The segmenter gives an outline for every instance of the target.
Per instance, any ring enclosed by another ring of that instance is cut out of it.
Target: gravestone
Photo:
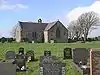
[[[87,62],[89,57],[89,50],[85,48],[76,48],[72,50],[72,54],[73,62],[80,65],[81,63],[81,65],[84,64],[84,65],[88,63]]]
[[[15,60],[15,57],[16,55],[14,51],[7,51],[5,55],[5,59],[7,60],[11,60],[11,59]]]
[[[40,75],[65,75],[65,63],[59,62],[61,61],[56,60],[55,56],[51,57],[53,56],[41,56],[40,59]]]
[[[5,62],[0,62],[0,75],[16,75],[16,65],[11,63]]]
[[[100,75],[100,51],[96,51],[92,50],[90,52],[90,75]]]
[[[32,43],[35,43],[33,40]]]
[[[64,54],[64,59],[72,59],[72,49],[70,48],[64,48],[64,52],[63,50]]]
[[[34,61],[35,59],[34,55],[34,51],[30,50],[31,51],[27,51],[25,55],[26,55],[26,60],[29,61]],[[29,60],[29,58],[30,58],[30,59]]]
[[[19,54],[24,54],[24,48],[20,47],[19,50]]]
[[[44,51],[44,56],[51,56],[51,51]]]
[[[24,55],[22,54],[17,54],[15,59],[15,63],[17,66],[17,71],[25,71],[26,65],[26,60]]]
[[[54,40],[50,40],[50,43],[54,43]]]

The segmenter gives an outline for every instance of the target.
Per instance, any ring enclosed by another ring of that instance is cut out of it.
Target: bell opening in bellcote
[[[38,19],[38,23],[42,23],[42,19]]]

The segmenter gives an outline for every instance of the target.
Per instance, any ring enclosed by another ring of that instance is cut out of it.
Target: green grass
[[[35,58],[37,58],[39,60],[39,58],[42,54],[43,55],[44,50],[51,50],[52,54],[52,55],[56,55],[59,59],[66,63],[66,75],[82,75],[73,67],[72,62],[72,60],[66,60],[64,61],[63,58],[63,50],[65,47],[78,48],[100,48],[100,42],[94,42],[90,43],[55,43],[57,44],[53,43],[55,44],[45,43],[44,44],[42,43],[37,44],[39,43],[32,44],[30,43],[3,43],[5,44],[0,43],[0,59],[4,59],[5,58],[5,54],[8,50],[12,50],[16,51],[17,54],[18,52],[18,48],[20,47],[24,47],[25,49],[25,51],[32,50],[36,51],[35,52]],[[28,66],[30,70],[29,71],[25,73],[21,72],[17,73],[17,75],[39,75],[39,61],[28,63],[27,62],[27,66]]]

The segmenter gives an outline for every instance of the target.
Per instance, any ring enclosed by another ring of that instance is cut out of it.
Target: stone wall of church
[[[60,22],[58,21],[48,32],[48,39],[50,43],[50,40],[54,40],[56,42],[61,43],[59,42],[65,43],[63,42],[68,42],[68,31],[64,25]],[[57,34],[57,32],[58,32],[58,33]]]

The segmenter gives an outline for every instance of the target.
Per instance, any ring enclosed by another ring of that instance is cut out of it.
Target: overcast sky
[[[0,36],[2,36],[9,37],[10,35],[11,30],[15,24],[17,24],[18,21],[31,21],[36,22],[40,17],[43,21],[44,22],[49,22],[54,21],[59,19],[67,28],[68,22],[69,22],[73,20],[76,20],[78,16],[80,16],[83,12],[90,11],[91,11],[91,10],[96,12],[100,14],[100,1],[98,0],[0,0]],[[90,36],[96,36],[100,35],[100,28],[99,26],[97,30],[93,30],[89,35]]]

